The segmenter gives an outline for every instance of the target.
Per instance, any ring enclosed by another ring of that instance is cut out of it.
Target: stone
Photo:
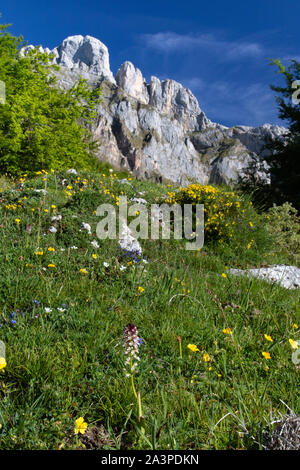
[[[149,97],[147,89],[147,85],[145,80],[142,75],[141,71],[137,68],[130,62],[126,60],[121,66],[117,72],[115,79],[118,86],[133,97],[143,103],[147,104],[149,101]]]
[[[143,254],[142,253],[142,249],[141,246],[137,240],[133,237],[129,228],[124,221],[123,223],[122,221],[122,227],[120,231],[119,238],[119,245],[122,250],[126,250],[128,252],[135,253],[139,255]]]
[[[284,287],[288,289],[294,289],[300,287],[300,269],[294,266],[278,265],[273,265],[266,268],[252,269],[246,270],[234,269],[230,269],[229,273],[233,275],[247,275],[251,277],[254,277],[271,282],[277,283]]]

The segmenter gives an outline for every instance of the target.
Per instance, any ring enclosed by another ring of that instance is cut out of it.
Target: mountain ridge
[[[69,88],[80,75],[92,86],[102,85],[103,99],[97,110],[97,117],[93,130],[94,137],[100,141],[101,145],[97,156],[118,168],[123,168],[132,172],[137,177],[159,181],[166,180],[184,185],[191,182],[208,183],[230,183],[239,180],[251,162],[254,166],[257,178],[267,179],[265,171],[267,167],[263,157],[267,152],[262,150],[266,139],[282,138],[287,131],[284,127],[268,124],[256,127],[236,125],[231,128],[211,121],[200,107],[198,100],[189,89],[173,79],[160,80],[152,75],[148,84],[140,71],[130,61],[125,61],[114,76],[110,69],[109,54],[108,48],[99,40],[90,36],[75,35],[65,38],[61,45],[51,50],[38,45],[39,51],[53,54],[52,62],[60,66],[60,70],[57,74],[59,87]],[[23,48],[20,54],[25,54],[36,46],[29,45]]]

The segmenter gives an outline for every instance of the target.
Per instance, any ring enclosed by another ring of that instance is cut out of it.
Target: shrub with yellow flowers
[[[185,204],[203,204],[205,218],[204,222],[205,226],[205,239],[217,239],[220,243],[233,237],[236,228],[245,216],[245,207],[246,202],[241,200],[237,193],[209,185],[191,184],[185,188],[180,187],[178,193],[172,192],[168,193],[168,197],[165,202],[172,204],[179,204],[182,206]],[[249,225],[250,229],[254,226],[253,226]],[[248,221],[249,224],[253,222]]]

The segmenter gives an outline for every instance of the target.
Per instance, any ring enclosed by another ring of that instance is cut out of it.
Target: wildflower
[[[85,422],[83,417],[79,417],[75,422],[74,433],[77,434],[79,433],[84,434],[88,426],[86,422]]]
[[[228,327],[226,328],[221,331],[225,334],[226,334],[232,335],[232,330]]]
[[[97,241],[95,240],[94,239],[91,243],[94,248],[99,248],[99,245]]]
[[[293,328],[298,329],[298,326],[295,322],[293,325]]]
[[[51,247],[48,247],[48,251],[53,252],[55,252],[55,248]]]
[[[109,263],[105,262],[103,262],[104,267],[108,268],[109,267]]]
[[[223,278],[227,278],[227,275],[224,273],[222,273],[222,276]]]
[[[53,209],[56,209],[56,205],[51,205],[52,210]]]
[[[42,250],[38,251],[35,251],[35,255],[37,255],[41,256],[45,253],[42,252],[44,251]]]
[[[56,267],[55,264],[50,263],[51,264],[48,264],[49,269],[50,268],[52,268]]]
[[[70,249],[76,250],[79,248],[75,246],[71,246]]]
[[[88,234],[91,234],[91,227],[88,223],[82,222],[80,227],[80,231],[85,230],[87,230]]]
[[[17,224],[18,226],[20,223],[20,219],[15,219],[15,221]]]
[[[194,344],[188,344],[187,348],[191,351],[194,352],[195,352],[199,351],[198,347]]]
[[[252,229],[253,228],[253,224],[250,220],[249,225]]]
[[[293,349],[298,349],[299,347],[299,346],[298,342],[293,340],[294,339],[289,339],[289,342],[290,344]]]
[[[140,286],[138,286],[138,289],[139,293],[143,293],[144,292],[144,288]]]
[[[80,271],[81,273],[86,275],[87,274],[88,274],[87,270],[85,268],[81,268]]]
[[[211,359],[208,353],[205,353],[203,356],[203,358],[204,362],[208,362],[212,360]]]
[[[52,309],[51,308],[47,308],[46,306],[45,311],[45,313],[51,313],[52,311]]]
[[[57,231],[57,229],[53,226],[52,226],[48,229],[50,233],[56,233]]]
[[[98,258],[97,254],[92,254],[92,258],[95,259],[97,259]]]
[[[39,301],[35,299],[34,298],[34,303],[38,308],[39,304]]]
[[[0,357],[0,370],[5,368],[7,364],[6,361],[4,357]]]
[[[268,341],[273,342],[273,341],[272,337],[266,334],[264,334],[265,339]]]
[[[266,359],[271,359],[271,356],[269,352],[262,352],[262,356]]]
[[[138,336],[137,327],[133,324],[127,324],[124,331],[124,338],[123,345],[125,357],[126,357],[125,362],[125,366],[126,376],[132,375],[136,368],[139,360],[140,360],[139,355],[139,349],[140,339]]]
[[[128,268],[122,265],[120,267],[120,271],[123,271],[127,269]]]

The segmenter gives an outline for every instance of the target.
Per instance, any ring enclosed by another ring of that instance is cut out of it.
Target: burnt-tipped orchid
[[[140,360],[139,355],[139,347],[140,343],[136,326],[133,324],[127,324],[124,331],[124,338],[123,345],[125,357],[125,366],[126,376],[130,377],[135,371],[137,367],[138,361]]]

